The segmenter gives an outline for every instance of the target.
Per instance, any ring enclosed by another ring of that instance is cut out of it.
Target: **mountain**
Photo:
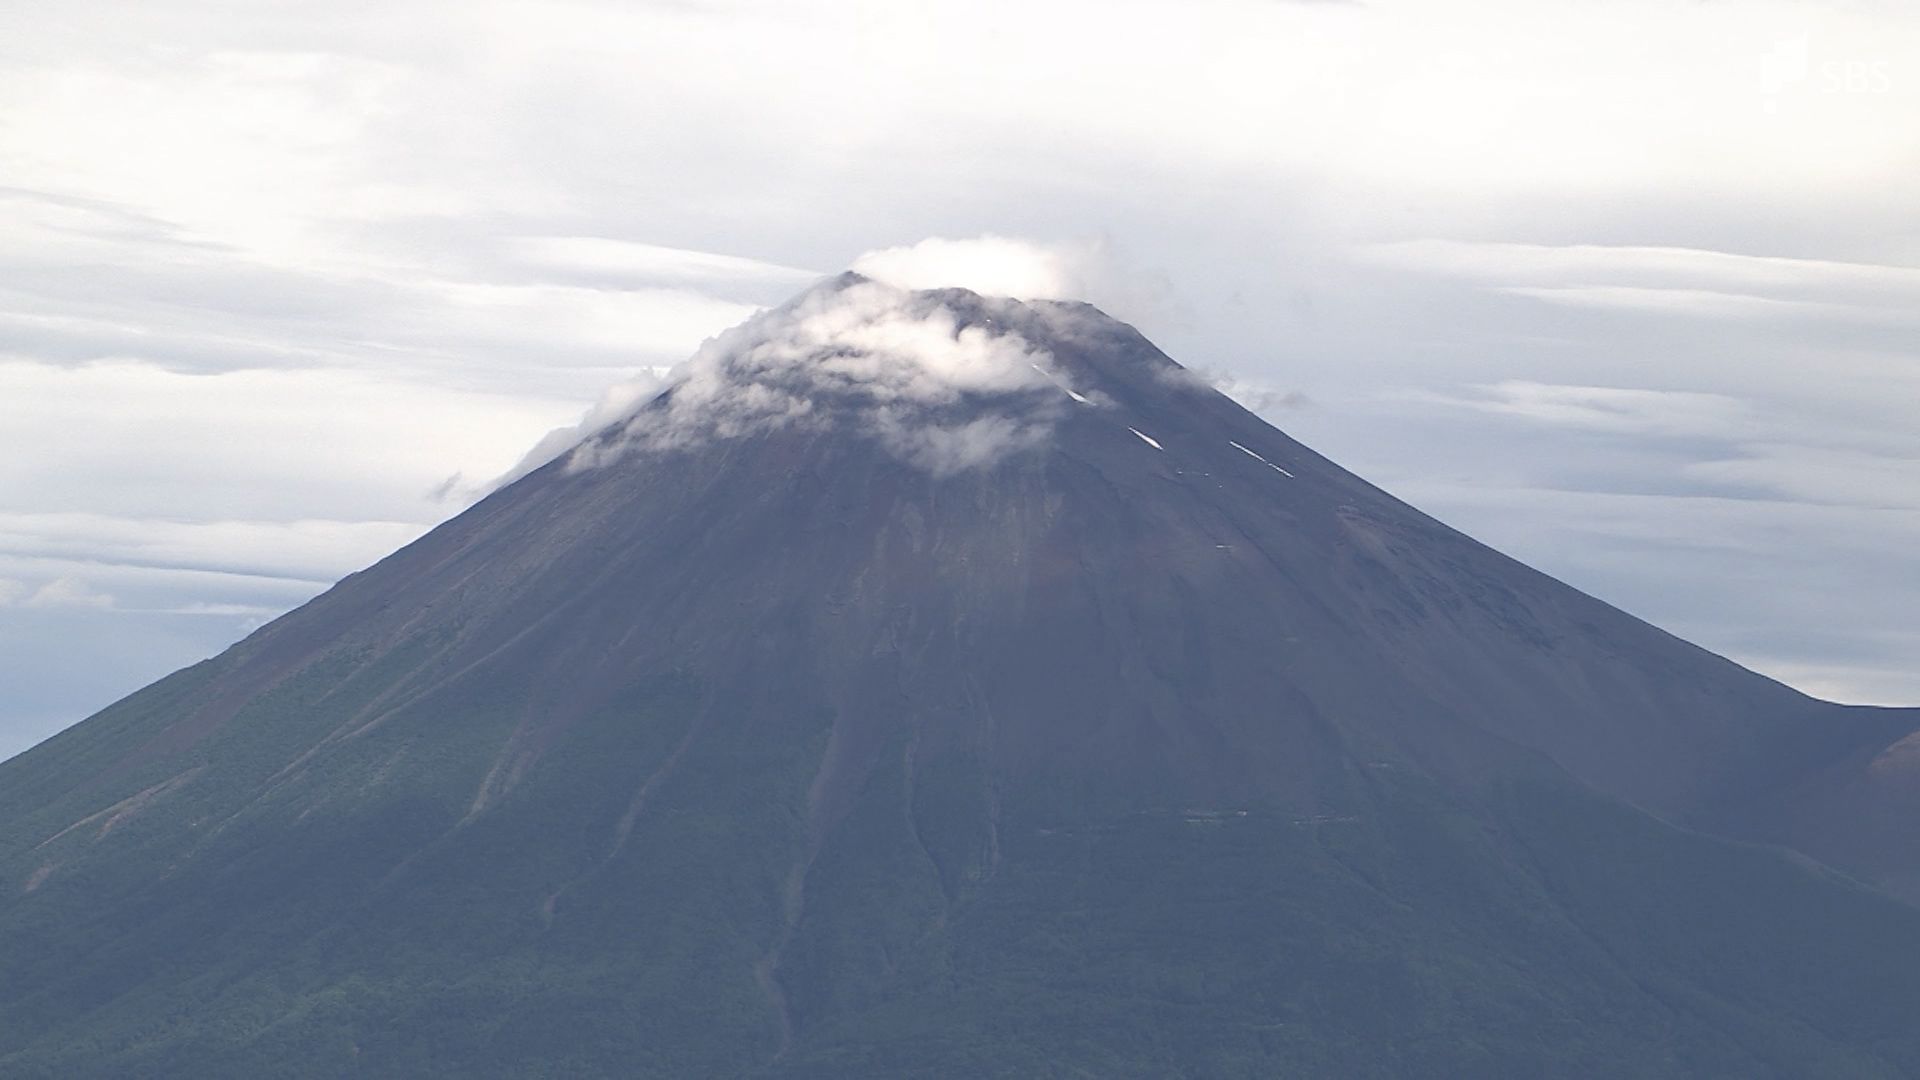
[[[1475,543],[1323,459],[1195,379],[1130,328],[1085,305],[904,292],[847,274],[710,342],[646,405],[219,656],[166,678],[0,767],[0,1073],[9,1077],[512,1076],[1920,1076],[1920,924],[1906,782],[1920,713],[1819,703],[1677,639]]]

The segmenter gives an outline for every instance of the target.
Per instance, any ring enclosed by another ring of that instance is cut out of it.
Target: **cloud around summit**
[[[1048,352],[1007,326],[969,321],[947,303],[924,292],[850,275],[820,285],[715,337],[665,375],[656,391],[632,394],[623,415],[604,420],[599,406],[574,433],[617,427],[616,433],[580,444],[567,459],[569,468],[596,468],[635,451],[667,451],[783,427],[822,429],[847,423],[874,437],[904,460],[940,475],[986,464],[1041,441],[1068,389]],[[944,410],[965,400],[974,406],[958,416]]]
[[[615,424],[630,429],[619,438],[574,452],[572,468],[602,464],[640,445],[659,450],[780,425],[827,423],[815,406],[821,393],[857,397],[861,426],[909,462],[941,474],[991,463],[1007,452],[1035,445],[1045,437],[1047,410],[1008,410],[955,423],[936,420],[930,411],[965,394],[1001,394],[1050,384],[1073,395],[1045,353],[1010,330],[961,325],[952,309],[913,294],[959,288],[992,300],[1106,300],[1126,310],[1155,307],[1167,294],[1162,282],[1128,267],[1104,241],[1049,242],[985,233],[971,238],[936,237],[860,253],[849,264],[855,283],[825,282],[710,339],[682,364],[648,370],[611,386],[578,422],[552,430],[489,489],[513,481]],[[591,253],[595,265],[681,266],[698,275],[714,270],[771,281],[788,281],[805,272],[762,263],[631,245],[593,245],[576,239],[538,249]],[[648,404],[670,390],[663,408],[647,409]]]
[[[989,234],[969,239],[931,237],[910,245],[877,249],[858,256],[850,266],[854,272],[904,289],[917,290],[957,287],[988,295],[1027,299],[1082,299],[1088,290],[1092,251],[1060,245],[1046,245],[1029,240]]]

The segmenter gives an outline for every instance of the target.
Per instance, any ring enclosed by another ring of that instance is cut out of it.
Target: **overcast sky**
[[[686,356],[705,338],[875,249],[997,235],[1312,446],[1456,526],[1633,613],[1813,693],[1859,702],[1920,703],[1920,24],[1908,2],[1275,0],[494,3],[11,0],[0,8],[0,756],[17,750],[177,667],[203,657],[459,510],[550,429],[575,422],[607,386]]]

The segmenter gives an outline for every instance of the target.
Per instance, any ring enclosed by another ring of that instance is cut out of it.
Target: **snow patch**
[[[1067,396],[1077,403],[1085,405],[1092,405],[1091,400],[1073,389],[1065,382],[1035,363],[1032,368],[1060,388]],[[987,321],[991,325],[992,319]]]
[[[1235,441],[1229,440],[1231,446],[1252,457],[1278,472],[1290,478],[1296,478],[1290,471],[1270,461],[1251,449]]]
[[[1147,444],[1156,450],[1164,451],[1162,444],[1150,436],[1130,426],[1127,429],[1134,434]]]

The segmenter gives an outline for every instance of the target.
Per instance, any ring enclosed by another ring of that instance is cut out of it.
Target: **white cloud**
[[[1750,408],[1741,400],[1721,394],[1649,389],[1548,384],[1519,380],[1511,380],[1475,388],[1476,396],[1437,399],[1470,408],[1555,425],[1617,434],[1684,436],[1731,436],[1753,431],[1755,419]]]
[[[1793,318],[1849,319],[1889,324],[1910,324],[1920,320],[1914,313],[1897,309],[1828,303],[1698,289],[1595,286],[1540,287],[1508,286],[1499,288],[1500,292],[1549,302],[1582,307],[1742,320],[1777,320]]]
[[[1736,319],[1832,318],[1897,325],[1913,323],[1913,307],[1920,302],[1920,267],[1758,255],[1695,248],[1588,244],[1556,245],[1428,239],[1362,245],[1357,254],[1370,263],[1474,281],[1499,292],[1567,305]]]
[[[971,239],[928,238],[912,245],[874,250],[858,256],[850,267],[855,272],[904,289],[918,290],[960,287],[986,295],[1030,299],[1083,299],[1088,291],[1082,263],[1088,260],[1088,254],[1009,237],[986,235]]]
[[[549,375],[581,369],[596,389],[608,371],[648,358],[665,363],[682,358],[709,335],[752,314],[756,304],[709,294],[711,288],[775,289],[781,298],[812,275],[745,260],[675,249],[613,244],[621,250],[651,252],[650,269],[617,271],[549,266],[507,241],[508,258],[493,262],[489,245],[422,263],[419,251],[397,259],[382,253],[329,253],[294,262],[189,237],[181,228],[111,203],[0,188],[0,349],[43,361],[140,360],[178,370],[214,371],[266,367],[353,367],[463,381],[525,384],[529,368]],[[571,237],[547,254],[557,259],[590,240]]]
[[[1247,378],[1229,373],[1187,369],[1196,379],[1226,395],[1250,411],[1277,424],[1281,421],[1282,415],[1313,406],[1313,400],[1302,391],[1274,385],[1264,380]]]
[[[163,569],[236,573],[308,583],[326,583],[369,564],[418,536],[428,526],[419,522],[297,520],[284,522],[231,520],[199,521],[120,517],[91,513],[0,513],[0,557]]]
[[[580,444],[588,436],[631,417],[642,405],[656,396],[667,384],[668,368],[650,368],[631,378],[610,386],[576,423],[555,428],[547,433],[525,453],[514,467],[488,485],[488,490],[513,482]]]
[[[181,614],[212,616],[227,610],[251,619],[284,612],[315,596],[342,573],[368,565],[373,558],[352,561],[347,567],[319,581],[304,577],[115,561],[93,557],[71,558],[53,554],[23,554],[0,551],[0,573],[17,583],[13,603],[0,602],[10,613],[0,620],[0,637],[19,616],[50,609],[26,607],[20,602],[46,582],[63,577],[84,580],[91,589],[114,597],[113,611],[122,615]],[[137,647],[137,638],[120,643]],[[203,554],[218,557],[217,548]],[[123,621],[130,627],[139,620]]]
[[[696,377],[709,376],[777,379],[797,374],[827,390],[853,390],[880,400],[902,399],[925,404],[948,403],[965,393],[989,393],[1033,387],[1050,359],[1009,328],[964,323],[954,309],[876,282],[856,281],[812,290],[797,301],[719,337],[688,362],[686,370],[695,383],[686,397],[697,402],[708,389]]]
[[[116,517],[207,521],[315,517],[432,521],[445,512],[423,495],[453,471],[484,477],[504,471],[537,437],[571,412],[570,403],[526,395],[464,391],[352,369],[257,370],[188,375],[141,363],[115,362],[69,367],[0,360],[0,400],[36,403],[0,424],[0,506],[37,512],[107,513]]]
[[[1047,243],[1027,238],[988,234],[968,239],[931,237],[913,244],[876,249],[856,256],[850,267],[853,272],[905,290],[964,289],[985,296],[1030,300],[1059,300],[1089,302],[1124,321],[1170,326],[1187,324],[1189,313],[1164,273],[1138,266],[1119,245],[1105,237]]]
[[[28,608],[54,609],[67,608],[105,610],[114,607],[114,597],[95,590],[84,581],[76,578],[62,577],[46,582],[21,601],[21,605]]]
[[[513,238],[509,247],[526,263],[545,270],[597,276],[609,276],[634,282],[715,285],[746,283],[771,283],[793,289],[822,276],[819,272],[753,259],[603,237],[554,236]]]
[[[286,608],[270,606],[196,601],[173,607],[122,609],[136,613],[209,617],[234,617],[252,620],[270,619],[284,613]]]
[[[441,281],[415,286],[418,307],[379,329],[382,337],[393,344],[454,357],[492,356],[524,365],[527,357],[543,357],[549,369],[572,363],[604,369],[632,364],[636,358],[670,359],[684,354],[716,329],[748,317],[756,307],[679,288],[611,289],[572,285]]]
[[[882,441],[902,459],[939,477],[993,463],[1009,454],[1040,446],[1051,432],[1050,424],[1044,419],[1028,416],[997,414],[951,423],[931,422],[924,416],[904,411],[893,405],[877,408],[870,420]]]
[[[1669,246],[1580,244],[1556,245],[1428,239],[1369,244],[1362,249],[1368,257],[1386,264],[1494,281],[1508,280],[1635,283],[1650,285],[1735,287],[1760,292],[1778,289],[1792,296],[1880,294],[1890,299],[1920,300],[1920,267],[1772,256]]]
[[[594,467],[634,449],[664,450],[791,425],[852,424],[877,437],[905,460],[939,473],[990,463],[1002,454],[1034,445],[1043,435],[1068,383],[1045,352],[1003,322],[1010,309],[985,299],[983,312],[973,321],[928,295],[849,275],[824,284],[713,339],[667,376],[665,392],[640,402],[617,440],[581,446],[569,461],[575,467]],[[989,411],[950,422],[936,411],[965,399]]]

